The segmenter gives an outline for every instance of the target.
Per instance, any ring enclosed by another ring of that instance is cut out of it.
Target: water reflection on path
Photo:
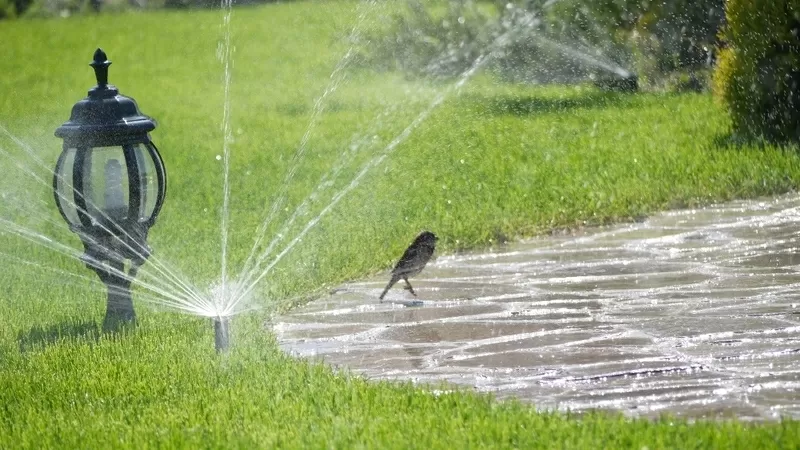
[[[570,236],[542,238],[489,253],[441,257],[412,282],[425,306],[414,308],[376,302],[387,277],[345,285],[334,294],[279,318],[274,327],[283,348],[300,356],[319,357],[332,364],[346,366],[369,377],[411,379],[422,382],[448,381],[533,402],[537,407],[579,410],[606,408],[649,417],[664,412],[688,416],[734,416],[758,420],[800,414],[800,196],[789,196],[767,201],[737,202],[704,209],[668,212],[639,223]],[[387,298],[410,299],[410,294],[398,287]]]

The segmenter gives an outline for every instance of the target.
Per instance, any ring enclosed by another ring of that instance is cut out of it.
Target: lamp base
[[[132,278],[127,278],[120,276],[124,267],[122,263],[112,263],[110,264],[115,270],[115,272],[96,270],[107,286],[108,292],[106,315],[103,324],[103,328],[104,332],[115,332],[119,331],[124,327],[131,327],[135,326],[136,316],[132,299],[130,287]]]
[[[127,293],[127,299],[120,299],[119,296],[111,293],[112,287],[109,287],[109,298],[107,306],[106,313],[103,323],[103,332],[118,332],[123,328],[134,327],[136,323],[136,316],[130,296],[130,292]],[[110,297],[118,297],[114,299]]]

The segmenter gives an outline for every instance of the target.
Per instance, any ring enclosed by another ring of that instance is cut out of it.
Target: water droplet
[[[222,159],[222,156],[218,154],[217,156],[216,154],[216,160],[218,160],[218,161]]]

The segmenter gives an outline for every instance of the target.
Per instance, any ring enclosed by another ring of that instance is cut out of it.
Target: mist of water
[[[270,254],[278,242],[274,239],[257,259],[256,253],[277,213],[286,201],[288,190],[294,177],[307,150],[309,141],[319,121],[320,117],[325,110],[329,97],[337,91],[346,78],[346,69],[352,64],[355,54],[354,47],[352,43],[337,63],[329,77],[329,82],[322,94],[315,101],[308,124],[299,144],[290,162],[289,167],[281,183],[277,199],[272,202],[269,211],[261,222],[256,233],[255,241],[241,272],[248,273],[256,266],[261,263],[264,256]],[[356,41],[368,16],[368,7],[376,4],[376,0],[370,0],[359,4],[356,23],[351,29],[347,40],[351,42]],[[292,223],[303,207],[302,205],[289,220],[289,224]],[[276,237],[284,234],[278,233]]]
[[[326,87],[314,103],[308,123],[282,181],[276,198],[265,210],[265,214],[256,231],[253,246],[238,276],[230,276],[229,260],[231,176],[232,112],[231,90],[234,66],[232,32],[233,0],[221,0],[222,16],[222,38],[218,47],[218,55],[223,66],[222,157],[223,176],[220,233],[221,245],[220,281],[207,292],[202,292],[174,268],[154,255],[149,255],[147,264],[140,269],[135,282],[147,291],[136,295],[149,303],[200,316],[219,317],[237,314],[259,307],[260,303],[252,299],[254,290],[280,261],[346,196],[357,187],[372,170],[382,164],[446,99],[455,94],[500,51],[520,36],[533,36],[537,41],[589,64],[623,76],[630,74],[617,65],[532,32],[540,20],[533,14],[527,14],[511,29],[497,37],[473,62],[471,66],[445,87],[437,90],[432,98],[406,127],[365,163],[345,185],[331,196],[329,202],[290,239],[289,232],[296,221],[307,212],[310,203],[316,200],[324,188],[331,186],[360,150],[359,144],[350,151],[343,149],[335,163],[320,179],[316,187],[299,205],[264,249],[260,250],[272,223],[286,201],[288,190],[308,149],[310,141],[331,97],[345,81],[356,54],[354,45],[350,45],[333,69]],[[80,259],[81,252],[48,236],[20,225],[9,219],[0,218],[0,228],[28,241],[69,257]],[[367,0],[359,4],[357,18],[347,38],[352,42],[357,41],[365,25],[379,3],[375,0]],[[25,157],[52,179],[53,170],[40,159],[32,148],[0,124],[0,131],[21,148]],[[24,164],[22,159],[0,147],[0,153],[19,167],[24,174],[40,185],[52,188],[51,182]],[[126,241],[122,243],[140,257],[144,249],[131,247]],[[277,247],[285,240],[289,242],[276,254]],[[116,275],[129,279],[128,275],[111,269]],[[74,204],[73,199],[61,198],[63,202]],[[94,206],[90,199],[84,199],[88,205]],[[103,208],[95,208],[104,215]]]
[[[149,301],[170,306],[178,305],[181,310],[196,312],[209,307],[208,302],[181,276],[177,275],[175,271],[156,258],[150,257],[151,265],[156,274],[146,269],[139,272],[138,284],[151,292]],[[7,218],[0,217],[0,229],[37,245],[66,256],[81,260],[82,252],[51,237],[17,223]],[[40,186],[51,189],[54,172],[44,164],[29,145],[13,134],[0,123],[0,131],[9,138],[23,150],[26,157],[28,157],[49,175],[50,180],[46,180],[7,149],[0,147],[0,154],[11,162],[26,176]],[[13,199],[7,198],[3,205],[14,207],[15,214],[27,210],[30,206]],[[132,246],[125,240],[118,241],[139,257],[143,257],[143,249]],[[112,223],[113,220],[88,198],[84,198],[88,207],[93,207]],[[115,275],[133,282],[129,275],[108,266],[109,271]],[[62,202],[69,204],[86,213],[87,211],[75,204],[74,199],[59,197]],[[45,214],[36,214],[37,219],[54,224],[63,225],[52,220]],[[112,233],[104,224],[97,224],[107,232]],[[95,264],[101,265],[100,261]]]
[[[320,213],[309,221],[305,226],[289,243],[261,272],[253,281],[249,281],[252,276],[245,274],[244,279],[248,281],[242,295],[248,295],[256,286],[307,233],[351,191],[358,186],[361,180],[370,170],[379,165],[426,120],[435,109],[443,103],[446,98],[460,90],[496,53],[504,48],[511,40],[517,30],[510,30],[495,39],[485,53],[477,57],[470,68],[465,71],[451,84],[437,95],[431,103],[401,132],[376,156],[372,158],[350,182],[347,186],[334,195],[331,201],[324,207]],[[234,298],[225,311],[234,311],[241,298]],[[531,17],[529,22],[523,22],[530,25],[535,18]]]
[[[800,197],[797,193],[770,199],[746,200],[703,208],[671,211],[651,216],[646,221],[533,239],[489,251],[443,256],[426,268],[426,307],[403,311],[366,303],[385,286],[385,277],[374,277],[341,285],[332,296],[275,319],[274,329],[283,348],[299,356],[315,357],[374,379],[410,380],[423,383],[453,382],[495,395],[529,401],[539,408],[579,411],[609,409],[635,416],[657,417],[665,412],[686,417],[736,417],[757,420],[800,417],[800,347],[797,291],[800,286]]]

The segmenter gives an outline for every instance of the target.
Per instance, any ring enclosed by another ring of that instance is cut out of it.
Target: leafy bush
[[[577,82],[600,78],[607,80],[614,77],[630,80],[628,69],[634,68],[643,84],[653,87],[672,89],[702,89],[717,31],[724,18],[722,0],[674,0],[667,3],[646,0],[519,0],[513,1],[501,0],[479,3],[469,0],[422,2],[418,0],[409,0],[407,12],[395,16],[388,35],[373,37],[379,44],[372,60],[386,67],[398,68],[414,74],[453,76],[461,72],[494,41],[506,34],[510,39],[502,50],[493,55],[495,72],[505,80],[535,82]]]
[[[551,0],[526,0],[515,5],[497,0],[498,8],[503,12],[496,35],[506,35],[513,37],[496,63],[502,78],[514,81],[573,83],[596,78],[627,78],[630,74],[623,68],[628,64],[626,48],[617,41],[612,33],[607,33],[595,22],[589,22],[582,1],[555,2]]]
[[[586,42],[579,39],[573,28],[566,26],[549,5],[551,0],[528,0],[520,5],[497,0],[493,3],[480,3],[470,0],[437,0],[433,1],[407,0],[407,10],[393,16],[388,27],[389,33],[384,30],[367,40],[376,44],[366,58],[375,68],[398,69],[416,75],[440,77],[456,76],[466,70],[480,57],[486,57],[491,53],[493,71],[505,80],[543,83],[550,82],[570,82],[586,80],[601,67],[626,74],[618,65],[598,51],[598,46],[588,46]]]
[[[14,3],[10,0],[0,0],[0,20],[10,18],[16,17],[16,11]]]
[[[689,79],[685,85],[692,91],[706,84],[703,73],[711,63],[717,34],[724,21],[724,0],[674,0],[666,2],[641,2],[638,12],[638,16],[631,33],[636,59],[636,71],[651,84],[661,87],[679,87],[685,84],[675,80]]]
[[[140,0],[138,1],[148,2],[148,7],[161,7],[174,9],[193,8],[198,8],[213,9],[221,7],[221,0],[157,0],[150,2],[147,0]],[[268,3],[273,3],[281,0],[233,0],[233,6],[237,6]]]
[[[723,35],[726,47],[721,53],[714,77],[714,94],[729,110],[733,124],[735,136],[744,139],[762,139],[775,142],[800,141],[800,0],[766,0],[759,2],[744,0],[729,0],[726,8],[727,22]]]
[[[423,3],[421,0],[407,0],[407,9],[391,17],[387,33],[384,29],[367,39],[375,45],[369,55],[364,55],[371,65],[379,69],[390,70],[399,70],[418,75],[435,76],[452,76],[467,69],[479,55],[481,50],[487,46],[492,32],[489,16],[480,10],[472,0],[436,0]]]
[[[57,17],[55,16],[66,17],[75,14],[84,12],[89,10],[90,4],[90,0],[34,0],[25,8],[24,15],[30,17]],[[20,15],[24,14],[20,11]]]

